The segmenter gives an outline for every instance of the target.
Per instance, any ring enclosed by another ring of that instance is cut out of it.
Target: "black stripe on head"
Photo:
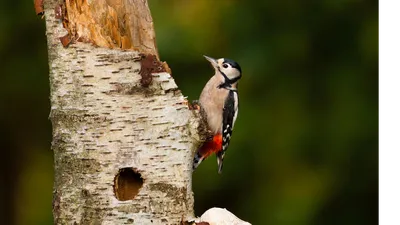
[[[224,62],[222,63],[226,63],[230,65],[234,68],[236,68],[241,74],[242,72],[240,65],[236,62],[230,59],[224,58]]]

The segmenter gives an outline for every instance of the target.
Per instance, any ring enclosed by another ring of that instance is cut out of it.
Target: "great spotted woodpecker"
[[[232,60],[224,58],[216,59],[206,56],[204,56],[211,64],[215,70],[215,74],[207,83],[202,91],[199,100],[199,104],[201,109],[205,115],[207,122],[209,131],[213,136],[200,147],[194,157],[193,168],[195,170],[202,161],[213,153],[217,155],[218,173],[222,173],[224,155],[229,145],[233,129],[238,113],[238,82],[241,77],[241,69],[238,63]]]

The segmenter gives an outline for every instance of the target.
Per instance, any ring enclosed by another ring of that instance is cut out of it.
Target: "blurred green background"
[[[215,156],[202,163],[194,174],[195,209],[197,215],[214,206],[226,208],[241,218],[254,224],[295,225],[378,224],[378,0],[271,0],[267,1],[211,0],[149,0],[155,24],[158,48],[163,61],[167,61],[180,88],[190,100],[197,99],[203,86],[214,72],[202,55],[232,58],[242,66],[243,74],[240,84],[240,111],[222,175],[218,175]],[[50,111],[47,51],[44,21],[35,15],[32,1],[2,1],[0,3],[0,55],[2,86],[0,90],[0,111],[2,162],[1,204],[2,224],[52,224],[51,206],[53,174],[51,145],[51,126],[48,116]]]

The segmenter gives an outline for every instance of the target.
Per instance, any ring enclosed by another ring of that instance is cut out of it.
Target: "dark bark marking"
[[[151,54],[141,54],[140,56],[142,57],[140,61],[141,67],[140,71],[139,72],[142,78],[140,82],[143,87],[147,87],[151,84],[152,80],[152,73],[167,72],[167,69],[165,68],[165,64],[164,64],[158,60],[156,56]]]

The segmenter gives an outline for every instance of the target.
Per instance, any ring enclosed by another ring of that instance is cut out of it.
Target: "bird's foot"
[[[187,101],[189,109],[191,110],[195,110],[200,111],[201,107],[199,101],[197,100],[193,100],[192,103],[188,102]]]

